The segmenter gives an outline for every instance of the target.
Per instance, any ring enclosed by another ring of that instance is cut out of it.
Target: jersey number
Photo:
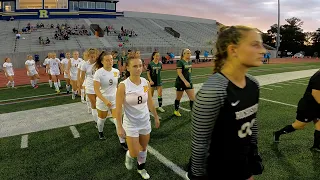
[[[242,125],[240,130],[238,131],[238,135],[240,138],[244,138],[248,135],[252,135],[252,131],[251,128],[253,125],[255,121],[255,120],[254,118],[251,122],[247,122]]]
[[[138,96],[138,104],[141,104],[142,102],[142,96]]]

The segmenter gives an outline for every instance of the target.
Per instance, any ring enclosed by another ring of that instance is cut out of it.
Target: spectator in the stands
[[[195,52],[196,56],[195,63],[199,63],[200,61],[200,55],[201,51],[200,50],[196,50]]]
[[[122,25],[121,30],[123,33],[124,31],[124,27]]]
[[[20,32],[17,32],[16,37],[16,39],[20,39],[21,37],[21,36]]]
[[[35,64],[36,62],[36,67],[40,67],[40,59],[38,54],[36,53],[34,56]]]
[[[50,44],[50,40],[47,36],[46,43],[46,44]]]
[[[15,28],[12,29],[13,33],[17,34],[18,32],[19,31]]]
[[[173,52],[172,51],[169,55],[170,57],[169,64],[173,64],[173,59],[174,61],[175,56]]]
[[[64,59],[65,57],[65,56],[64,52],[61,52],[59,56],[60,60]]]
[[[209,53],[206,49],[204,52],[204,62],[208,62],[208,59]]]

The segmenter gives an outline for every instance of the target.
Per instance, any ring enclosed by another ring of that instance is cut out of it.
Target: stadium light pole
[[[278,20],[277,35],[277,45],[276,49],[277,48],[276,56],[278,59],[279,55],[278,55],[280,44],[280,0],[278,0]]]

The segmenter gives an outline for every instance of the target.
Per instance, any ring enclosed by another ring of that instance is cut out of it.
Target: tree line
[[[320,28],[319,28],[313,32],[303,32],[302,25],[303,25],[303,21],[297,17],[293,17],[285,20],[286,24],[280,26],[280,44],[279,51],[281,52],[281,56],[286,56],[290,54],[300,53],[301,51],[305,56],[309,56],[318,57],[320,50]],[[273,24],[267,32],[262,34],[263,42],[268,45],[277,48],[277,24]]]

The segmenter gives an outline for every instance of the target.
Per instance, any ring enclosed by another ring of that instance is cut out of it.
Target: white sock
[[[87,94],[86,93],[85,99],[87,102],[91,102],[90,101]],[[91,105],[90,106],[91,108]]]
[[[140,165],[146,162],[147,155],[147,151],[140,151],[137,159],[139,165]]]
[[[58,87],[61,87],[60,79],[58,79]]]
[[[59,90],[58,83],[56,82],[54,82],[54,86],[57,92]]]
[[[84,101],[84,95],[85,97],[84,93],[84,89],[81,89],[81,101]]]
[[[103,130],[106,119],[103,119],[98,117],[97,124],[98,130],[99,132],[103,132]]]
[[[52,80],[49,80],[49,86],[52,87]]]
[[[33,88],[34,86],[34,80],[30,80],[30,82],[32,86]]]
[[[98,116],[97,109],[92,109],[92,113],[94,121],[97,123],[98,119]]]
[[[116,133],[117,131],[117,120],[114,118],[110,118],[113,123],[114,123],[116,128]],[[118,136],[120,143],[125,143],[125,139],[119,136]]]
[[[12,81],[11,84],[12,87],[14,87],[14,81]]]
[[[69,91],[70,91],[70,85],[66,85],[66,90]]]

